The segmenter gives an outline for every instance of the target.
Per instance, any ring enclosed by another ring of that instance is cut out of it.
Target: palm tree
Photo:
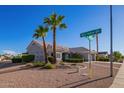
[[[62,22],[65,17],[66,16],[58,15],[55,13],[54,13],[48,17],[44,19],[44,23],[48,25],[49,27],[53,32],[53,53],[54,63],[56,63],[56,29],[58,28],[63,29],[67,28],[67,27],[65,23],[62,23]]]
[[[42,38],[43,42],[44,54],[45,59],[45,63],[47,63],[48,62],[47,57],[47,52],[45,40],[46,34],[48,31],[48,27],[46,26],[39,26],[38,30],[37,28],[33,36],[34,38],[39,39],[37,38]]]

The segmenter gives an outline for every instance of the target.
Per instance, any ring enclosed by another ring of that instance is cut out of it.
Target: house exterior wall
[[[33,61],[44,61],[44,54],[43,49],[37,46],[33,45],[31,45],[27,50],[28,55],[29,54],[31,54],[35,55],[35,60]]]
[[[77,53],[81,54],[85,61],[88,61],[88,53],[89,55],[88,49],[82,47],[72,48],[71,49],[60,46],[57,46],[56,53],[57,61],[61,61],[63,57],[63,53],[67,53],[68,54],[72,52],[73,53]],[[35,55],[35,60],[33,61],[44,61],[45,59],[44,55],[44,51],[43,46],[39,43],[35,41],[34,42],[33,40],[27,48],[27,52],[28,54],[32,54]],[[48,56],[52,56],[52,52],[53,54],[52,49],[52,45],[48,44],[46,44],[47,46],[47,52]],[[95,61],[96,57],[96,54],[94,53],[92,53],[92,61]]]
[[[27,48],[27,52],[28,54],[32,54],[35,55],[35,60],[33,61],[45,61],[44,50],[42,46],[38,43],[34,43],[36,42],[35,41],[31,42],[29,46]],[[48,56],[52,56],[52,52],[53,54],[52,50],[52,46],[48,44],[47,47],[47,52]],[[61,52],[56,52],[56,56],[57,58],[56,57],[57,61],[61,61],[62,59],[62,52],[60,51]]]
[[[108,54],[99,54],[99,56],[104,57],[108,57]]]
[[[108,55],[108,52],[104,51],[106,52],[100,52],[97,54],[101,57],[108,57],[109,53]]]
[[[70,48],[70,52],[74,53],[78,53],[81,54],[84,59],[84,61],[88,61],[89,59],[89,50],[83,47],[78,47],[74,48]],[[95,51],[91,51],[91,60],[94,61],[96,60],[96,52]]]
[[[88,61],[88,54],[86,53],[80,53],[84,59],[84,61]]]

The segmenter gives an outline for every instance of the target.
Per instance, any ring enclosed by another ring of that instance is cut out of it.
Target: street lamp
[[[114,76],[113,75],[113,23],[112,20],[113,22],[112,17],[112,5],[110,5],[110,77]]]

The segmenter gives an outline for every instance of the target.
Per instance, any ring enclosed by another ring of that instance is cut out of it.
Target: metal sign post
[[[88,39],[89,41],[89,59],[88,57],[89,65],[89,78],[92,78],[93,75],[92,64],[91,60],[92,62],[91,57],[91,42],[95,37],[95,35],[101,33],[101,29],[96,29],[91,31],[85,32],[80,34],[80,37],[84,37]]]
[[[113,19],[112,14],[112,5],[110,5],[110,75],[112,78],[113,74],[113,23],[112,20],[113,22],[112,17]]]
[[[92,65],[91,60],[92,62],[91,57],[91,40],[89,40],[89,78],[92,78],[92,73],[93,75],[92,71],[93,73],[92,69]]]
[[[93,74],[92,64],[91,53],[91,41],[94,39],[95,35],[89,35],[91,36],[87,36],[87,38],[89,42],[89,60],[88,58],[89,64],[89,78],[92,78]]]

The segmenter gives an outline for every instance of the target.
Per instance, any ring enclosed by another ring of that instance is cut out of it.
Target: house
[[[109,55],[107,51],[103,51],[105,52],[98,52],[98,55],[101,57],[108,57],[108,55]]]
[[[0,56],[0,61],[3,61],[4,57],[5,56]]]
[[[5,55],[0,55],[0,61],[10,61],[13,56],[14,55],[7,54],[3,54]]]
[[[87,48],[81,47],[78,47],[74,48],[69,48],[71,54],[72,53],[80,53],[78,54],[82,55],[82,56],[86,62],[87,61],[88,61],[90,56],[89,55],[89,50]],[[91,60],[94,61],[96,60],[96,52],[95,51],[91,51]]]
[[[73,53],[78,53],[82,55],[82,57],[86,60],[84,61],[88,61],[89,55],[89,50],[83,47],[69,48],[58,45],[56,47],[56,55],[57,61],[58,61],[62,60],[63,56],[67,58],[68,58],[68,54]],[[42,42],[41,42],[34,40],[28,45],[27,49],[27,53],[30,54],[36,55],[35,56],[35,61],[44,61],[45,60],[44,57],[44,51],[43,47]],[[53,55],[52,44],[48,43],[46,43],[47,52],[48,56],[52,56]],[[96,60],[96,52],[95,51],[91,51],[91,53],[92,57],[91,55],[92,60]]]
[[[35,40],[34,40],[28,45],[27,49],[27,53],[30,54],[34,54],[35,56],[35,61],[41,61],[45,60],[44,57],[44,51],[43,47],[42,42],[39,42]],[[56,48],[56,57],[58,61],[61,60],[62,60],[62,54],[66,52],[69,52],[69,48],[64,47],[60,46],[57,45]],[[52,49],[52,45],[50,43],[46,43],[47,52],[48,56],[52,56],[53,54]]]

